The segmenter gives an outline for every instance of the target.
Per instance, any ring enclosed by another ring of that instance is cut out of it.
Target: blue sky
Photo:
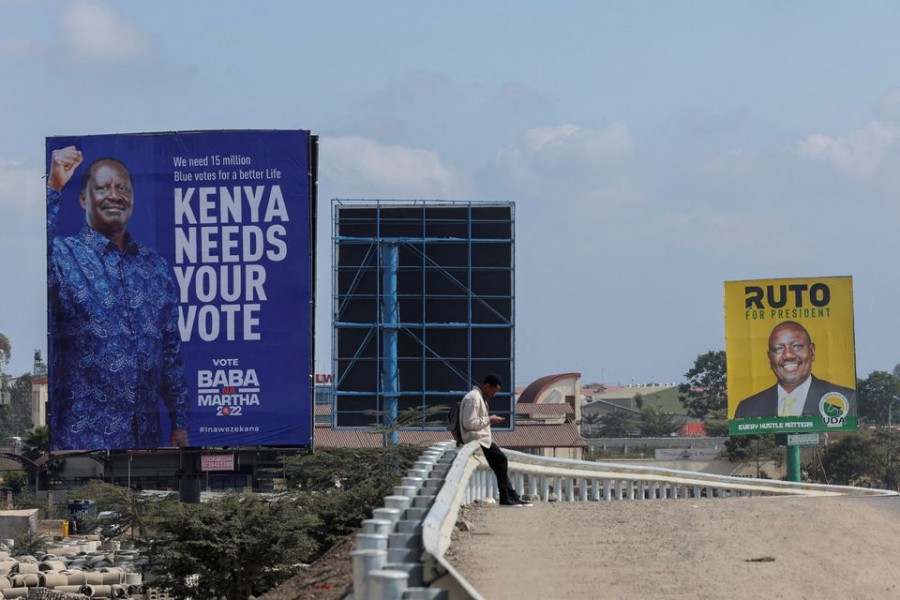
[[[698,353],[724,348],[722,281],[754,278],[853,275],[858,376],[900,363],[899,338],[900,175],[900,4],[889,2],[473,2],[319,2],[0,0],[0,329],[13,343],[12,374],[31,369],[33,349],[45,349],[44,137],[55,135],[229,128],[309,129],[321,136],[317,371],[330,370],[330,198],[423,198],[515,201],[517,225],[517,378],[521,383],[552,372],[581,371],[586,382],[681,381]]]

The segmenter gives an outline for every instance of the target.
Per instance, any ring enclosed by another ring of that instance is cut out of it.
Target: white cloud
[[[631,188],[629,178],[636,151],[636,145],[626,125],[614,123],[603,129],[589,129],[570,124],[529,129],[519,143],[501,150],[486,173],[488,177],[497,181],[502,188],[520,198],[538,197],[564,201],[573,201],[597,207],[634,200],[635,195]]]
[[[320,179],[335,196],[350,198],[472,199],[473,187],[469,179],[450,166],[443,163],[436,152],[401,146],[384,146],[369,138],[349,136],[345,137],[322,137],[320,144]]]
[[[106,3],[99,0],[80,0],[69,5],[60,15],[60,27],[63,41],[76,58],[87,60],[113,62],[125,60],[141,55],[149,46],[148,35],[135,24],[121,17],[117,11]]]
[[[861,129],[850,133],[844,136],[830,137],[823,134],[814,134],[796,143],[796,151],[802,157],[823,162],[832,166],[839,171],[852,176],[863,177],[870,175],[879,169],[897,136],[897,131],[891,124],[873,121]]]

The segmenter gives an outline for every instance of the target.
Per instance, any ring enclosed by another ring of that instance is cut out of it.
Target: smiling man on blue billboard
[[[47,138],[48,282],[50,373],[49,419],[51,446],[54,450],[128,449],[312,444],[312,395],[316,138],[305,131],[232,130],[63,136]]]
[[[101,158],[89,164],[83,173],[79,197],[86,221],[77,235],[56,236],[56,222],[64,189],[85,157],[75,146],[52,150],[47,182],[48,228],[48,277],[52,336],[51,375],[53,379],[50,422],[54,449],[122,449],[188,445],[188,390],[180,349],[177,313],[177,287],[168,264],[158,253],[134,239],[128,230],[136,199],[130,173],[123,163],[113,158]],[[167,440],[163,436],[158,406],[160,399],[169,411],[170,424]]]

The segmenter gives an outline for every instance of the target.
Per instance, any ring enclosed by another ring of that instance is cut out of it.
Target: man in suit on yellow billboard
[[[771,368],[777,379],[776,384],[741,401],[736,410],[734,417],[738,419],[757,417],[789,416],[824,416],[830,414],[829,409],[833,408],[847,414],[856,414],[856,393],[853,389],[833,384],[812,375],[812,364],[815,360],[816,349],[807,330],[800,324],[794,321],[783,321],[774,328],[769,336],[767,354]]]

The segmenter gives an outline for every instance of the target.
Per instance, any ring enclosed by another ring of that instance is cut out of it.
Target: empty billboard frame
[[[503,378],[504,388],[491,403],[491,412],[506,417],[505,427],[513,427],[514,415],[515,234],[513,203],[458,201],[333,200],[333,322],[334,424],[337,428],[391,426],[401,414],[404,428],[439,427],[447,408],[490,372]]]

